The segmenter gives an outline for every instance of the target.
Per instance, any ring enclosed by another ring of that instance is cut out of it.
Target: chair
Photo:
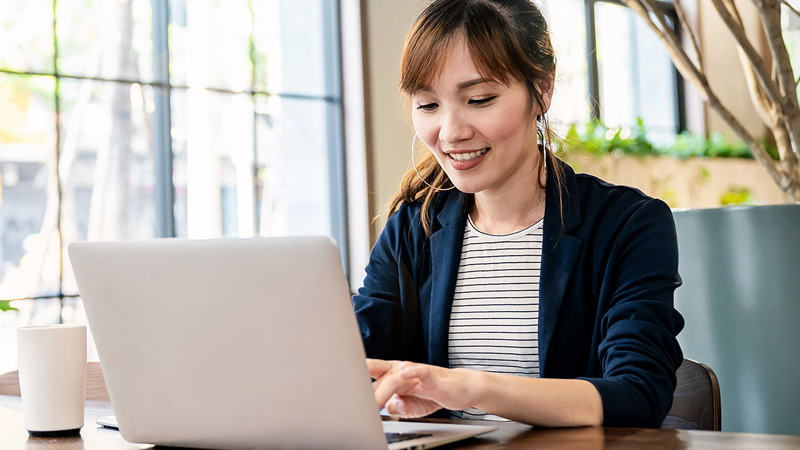
[[[679,429],[721,431],[721,405],[720,390],[717,378],[713,370],[705,364],[685,358],[676,373],[677,377],[677,385],[674,393],[673,404],[661,428],[666,429]]]
[[[89,362],[87,368],[87,379],[86,400],[110,401],[101,368],[99,362]],[[13,371],[0,375],[0,395],[20,396],[18,371]]]

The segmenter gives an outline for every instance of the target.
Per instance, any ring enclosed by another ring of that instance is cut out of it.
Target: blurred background
[[[409,147],[413,134],[404,100],[397,90],[399,61],[406,31],[427,2],[365,0],[0,0],[0,373],[16,368],[16,326],[32,324],[86,322],[66,251],[70,242],[165,237],[210,238],[323,234],[338,242],[352,289],[359,288],[369,249],[383,226],[382,212],[409,166]],[[593,173],[608,181],[635,186],[677,208],[782,203],[787,199],[732,131],[679,75],[662,44],[638,16],[620,2],[593,0],[540,0],[551,27],[558,58],[557,81],[550,120],[560,137],[560,153],[576,170]],[[705,0],[683,2],[701,42],[707,76],[750,132],[770,146],[768,134],[752,108],[732,38]],[[798,22],[785,14],[784,35],[793,61],[800,61]],[[742,3],[745,27],[758,26],[752,5]],[[671,1],[658,4],[675,18]]]

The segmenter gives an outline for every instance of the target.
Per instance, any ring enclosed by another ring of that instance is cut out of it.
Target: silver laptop
[[[336,245],[327,237],[270,238],[193,241],[178,239],[71,244],[69,254],[97,348],[113,407],[123,437],[130,442],[202,448],[309,448],[388,449],[428,448],[492,431],[496,427],[408,422],[382,422],[374,398],[362,344]],[[399,433],[401,441],[387,444],[387,433]]]

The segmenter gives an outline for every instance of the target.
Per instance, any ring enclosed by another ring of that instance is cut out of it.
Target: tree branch
[[[696,57],[696,64],[700,71],[704,71],[703,67],[702,56],[698,40],[681,4],[681,0],[674,0],[674,5],[679,21],[683,26],[690,38]]]
[[[778,126],[781,120],[776,113],[777,107],[775,102],[771,101],[765,92],[763,86],[759,84],[757,75],[752,62],[747,56],[741,46],[737,46],[739,57],[744,73],[749,92],[757,112],[764,123],[769,125],[770,128]],[[742,33],[746,35],[746,31],[740,14],[736,5],[733,0],[723,0],[725,7],[738,26]],[[770,79],[775,83],[773,75],[770,73]],[[764,64],[764,69],[766,72],[766,64]]]
[[[651,0],[620,0],[627,6],[634,10],[655,33],[664,44],[673,62],[682,75],[694,85],[710,107],[718,113],[722,118],[744,141],[753,156],[768,172],[775,181],[787,195],[794,188],[792,179],[788,178],[785,173],[778,169],[778,165],[773,161],[764,148],[744,127],[720,101],[709,85],[707,78],[692,62],[680,44],[674,30],[668,26],[664,17],[657,9]],[[650,15],[651,10],[661,26],[655,24]]]
[[[782,3],[790,9],[795,15],[800,16],[800,11],[791,5],[788,1],[789,0],[782,0]]]
[[[755,49],[747,37],[742,23],[739,17],[738,23],[726,5],[722,0],[712,0],[713,3],[721,18],[733,35],[737,42],[740,48],[744,53],[758,80],[772,103],[781,104],[782,100],[778,86],[773,79],[769,76],[766,65],[760,55]],[[736,14],[738,18],[738,10]]]
[[[788,53],[783,37],[780,20],[780,2],[768,2],[761,0],[762,5],[759,9],[762,24],[773,59],[773,63],[776,68],[777,77],[783,96],[779,105],[783,115],[782,119],[791,137],[795,157],[800,158],[800,108],[796,91],[795,79]]]

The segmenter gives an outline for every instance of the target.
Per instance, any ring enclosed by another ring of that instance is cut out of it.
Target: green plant
[[[15,311],[18,310],[10,305],[10,301],[6,300],[0,300],[0,311]]]
[[[753,202],[752,192],[748,188],[740,187],[732,187],[721,196],[720,200],[720,204],[724,206],[748,204],[752,204]]]
[[[659,6],[655,0],[622,0],[622,4],[631,8],[662,42],[676,68],[687,82],[694,86],[709,108],[717,113],[747,146],[753,156],[766,170],[790,202],[800,201],[800,103],[797,92],[798,80],[786,42],[791,39],[783,15],[786,11],[795,18],[800,16],[800,11],[787,0],[754,0],[750,2],[735,2],[731,0],[711,0],[710,4],[735,40],[749,95],[754,110],[773,138],[778,151],[770,151],[762,140],[753,135],[726,105],[728,101],[719,97],[720,89],[730,82],[722,77],[716,80],[708,79],[706,68],[703,64],[706,54],[719,52],[721,39],[713,39],[711,45],[702,45],[694,24],[678,0],[669,3],[674,7],[674,14],[670,9]],[[740,7],[746,8],[747,14],[740,14]],[[735,97],[741,96],[740,92],[734,92]],[[757,14],[750,8],[755,7]]]
[[[583,127],[573,124],[568,131],[559,150],[563,153],[574,149],[583,152],[596,155],[611,154],[616,156],[629,155],[642,157],[651,155],[668,156],[679,158],[698,157],[721,158],[742,158],[753,159],[748,147],[742,142],[730,142],[718,133],[712,133],[707,139],[704,135],[685,132],[676,135],[665,143],[657,145],[647,137],[647,130],[641,119],[637,119],[637,124],[633,127],[609,127],[598,121],[593,121]],[[778,160],[777,148],[762,138],[762,144],[773,159]]]

